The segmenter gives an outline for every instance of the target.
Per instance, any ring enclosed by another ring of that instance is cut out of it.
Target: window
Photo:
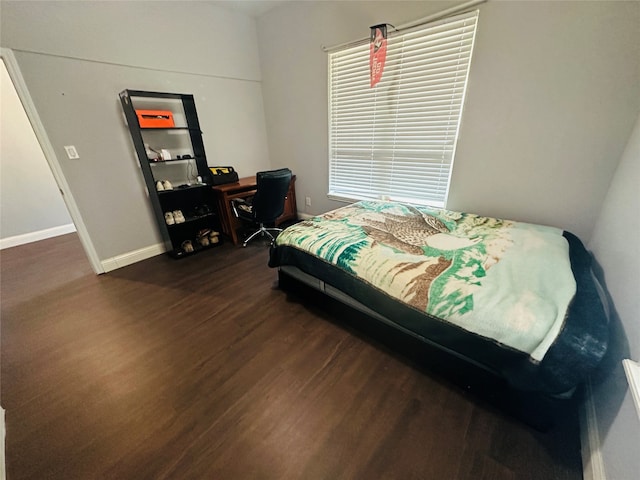
[[[369,42],[329,54],[329,198],[341,200],[355,200],[388,197],[400,201],[437,206],[445,206],[465,92],[478,14],[477,10],[389,36],[386,63],[381,81],[372,89],[369,82]]]

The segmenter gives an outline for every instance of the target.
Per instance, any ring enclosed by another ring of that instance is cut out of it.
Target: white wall
[[[24,2],[2,1],[0,44],[13,50],[26,84],[101,261],[161,243],[146,195],[129,134],[123,120],[118,95],[124,88],[194,94],[209,164],[233,164],[241,175],[249,175],[269,166],[255,23],[253,19],[204,2]],[[76,145],[81,159],[67,160],[63,145]]]
[[[636,123],[611,183],[596,224],[589,246],[605,273],[605,279],[618,314],[624,320],[632,358],[640,361],[640,116]]]
[[[640,116],[636,124],[614,176],[595,227],[593,236],[589,246],[604,272],[604,278],[615,307],[615,325],[611,356],[612,369],[601,378],[594,380],[594,400],[607,478],[624,480],[636,478],[640,469],[640,457],[637,452],[640,441],[640,420],[637,416],[620,361],[623,356],[640,361],[640,161]]]
[[[260,74],[256,44],[255,22],[248,17],[204,2],[160,1],[83,2],[62,0],[54,1],[19,1],[3,0],[1,4],[3,46],[29,51],[90,60],[102,63],[111,63],[168,71],[259,81]]]
[[[0,88],[0,243],[3,247],[26,242],[30,238],[39,238],[43,231],[74,230],[73,224],[46,160],[8,73],[4,62],[0,61],[1,71]]]
[[[489,2],[480,6],[480,16],[467,96],[448,204],[451,209],[553,225],[568,229],[587,241],[626,141],[640,109],[640,3],[634,2]],[[257,20],[270,154],[273,164],[290,166],[297,172],[297,198],[312,197],[311,213],[319,213],[341,205],[325,197],[328,188],[327,57],[320,47],[366,37],[370,25],[386,22],[397,25],[432,13],[452,4],[431,2],[293,2],[268,12]]]

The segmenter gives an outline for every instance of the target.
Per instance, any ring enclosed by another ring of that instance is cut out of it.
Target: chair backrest
[[[284,211],[285,201],[291,180],[292,176],[291,170],[287,168],[260,172],[256,174],[257,189],[252,202],[254,218],[257,222],[266,223],[274,222]]]

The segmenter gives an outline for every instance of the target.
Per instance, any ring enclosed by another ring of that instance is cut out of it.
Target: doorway
[[[0,218],[0,249],[24,244],[76,231],[75,227],[36,136],[10,77],[3,59],[1,63],[0,120],[0,190],[2,214]]]
[[[0,175],[2,200],[0,204],[2,209],[0,228],[0,249],[76,231],[92,268],[96,274],[104,273],[104,269],[97,255],[49,140],[36,111],[12,51],[3,47],[1,51],[2,98],[1,130],[2,134],[0,144],[1,152]]]

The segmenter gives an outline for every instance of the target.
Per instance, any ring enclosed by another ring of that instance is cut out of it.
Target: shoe
[[[191,240],[184,240],[186,241],[182,242],[181,247],[186,253],[190,253],[194,251],[194,248],[192,243]]]
[[[208,246],[210,245],[210,241],[209,237],[210,231],[209,229],[203,229],[198,232],[196,239],[199,244],[204,247],[204,246]]]
[[[175,220],[175,223],[183,223],[185,222],[185,218],[181,210],[177,210],[172,212]]]
[[[219,237],[220,233],[216,231],[211,231],[209,234],[209,240],[211,245],[219,243]]]
[[[157,191],[164,191],[165,189],[163,185],[163,182],[159,181],[156,183],[156,187]]]
[[[167,180],[161,181],[164,188],[164,190],[173,190],[172,184]]]
[[[203,204],[203,205],[198,206],[195,208],[195,212],[197,216],[203,216],[207,215],[211,213],[211,209],[207,204]]]
[[[165,212],[164,217],[165,215],[165,220],[168,226],[169,225],[173,225],[176,223],[175,218],[173,212]]]

